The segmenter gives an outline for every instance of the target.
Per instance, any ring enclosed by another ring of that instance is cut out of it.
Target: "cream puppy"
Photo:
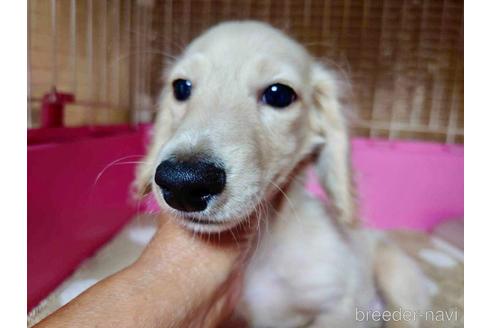
[[[340,82],[332,71],[314,60],[302,46],[279,31],[263,23],[246,21],[222,23],[210,29],[191,43],[166,74],[166,81],[161,96],[153,140],[145,161],[139,168],[136,185],[141,194],[152,190],[162,208],[187,228],[197,232],[216,233],[244,224],[258,224],[258,230],[253,252],[245,273],[243,298],[238,312],[254,327],[377,327],[384,322],[371,314],[385,309],[422,310],[427,306],[427,298],[419,271],[411,261],[379,235],[357,227],[352,189],[349,139],[345,107],[341,100]],[[312,163],[331,201],[328,206],[313,197],[305,190],[306,171]],[[386,325],[415,327],[420,324],[417,320],[390,322]]]

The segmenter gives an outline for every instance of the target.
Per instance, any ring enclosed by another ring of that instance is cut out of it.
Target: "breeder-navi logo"
[[[400,308],[396,310],[392,311],[387,310],[383,311],[373,310],[366,310],[364,311],[357,308],[355,310],[355,318],[357,322],[366,321],[414,321],[419,320],[443,322],[448,321],[458,321],[458,310],[448,311],[444,311],[440,310],[434,311],[417,311],[405,310]]]

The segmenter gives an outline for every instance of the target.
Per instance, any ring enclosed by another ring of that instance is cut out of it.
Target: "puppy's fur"
[[[421,274],[414,264],[380,235],[357,227],[352,189],[349,137],[345,110],[341,98],[340,83],[333,72],[316,61],[296,42],[272,27],[259,22],[227,22],[212,28],[192,42],[166,75],[166,83],[162,93],[153,140],[144,164],[139,166],[136,187],[141,194],[152,189],[161,206],[181,223],[193,231],[214,233],[230,229],[240,224],[258,224],[258,242],[245,274],[243,299],[239,311],[253,327],[379,327],[383,321],[356,320],[356,311],[395,309],[414,311],[426,309],[428,297],[422,288]],[[190,156],[201,154],[221,160],[227,173],[227,182],[224,192],[213,199],[205,211],[193,214],[178,212],[167,205],[153,179],[156,166],[170,156]],[[261,94],[266,87],[275,83],[282,83],[294,89],[298,99],[285,109],[274,109],[261,101]],[[329,207],[311,196],[305,191],[304,182],[309,163],[313,163],[322,184],[330,198]],[[187,101],[179,102],[174,99],[171,84],[178,78],[189,79],[193,85],[191,97]],[[419,326],[417,321],[387,323],[396,326]],[[217,224],[198,224],[199,220],[213,221]]]

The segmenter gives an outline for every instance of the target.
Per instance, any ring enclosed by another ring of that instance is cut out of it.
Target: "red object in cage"
[[[44,128],[56,128],[63,127],[64,113],[65,105],[68,103],[72,103],[76,100],[73,94],[60,92],[56,91],[54,88],[50,93],[44,95],[42,99],[41,112],[41,126]]]

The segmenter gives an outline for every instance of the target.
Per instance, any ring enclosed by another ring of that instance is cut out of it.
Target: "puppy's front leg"
[[[377,283],[382,293],[386,303],[388,311],[404,311],[412,315],[409,320],[389,321],[385,327],[391,328],[418,327],[422,327],[422,322],[417,314],[422,313],[428,309],[430,301],[430,297],[425,289],[424,279],[423,274],[418,267],[416,263],[394,245],[387,243],[383,243],[379,247],[375,261],[375,270]]]

